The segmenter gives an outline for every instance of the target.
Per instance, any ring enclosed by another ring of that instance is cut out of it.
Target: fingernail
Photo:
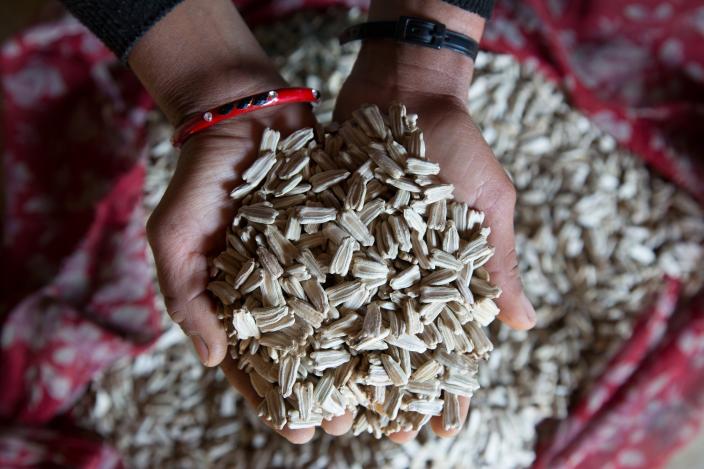
[[[209,351],[206,343],[203,338],[198,335],[191,335],[191,339],[193,343],[195,349],[203,365],[207,365],[209,357]]]
[[[521,304],[523,312],[527,321],[531,324],[536,324],[536,314],[534,309],[531,303],[525,294],[522,294],[521,299]]]

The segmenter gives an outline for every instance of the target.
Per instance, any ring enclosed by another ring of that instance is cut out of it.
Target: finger
[[[463,120],[449,113],[439,121],[429,125],[428,136],[436,135],[429,142],[428,152],[432,152],[437,142],[445,142],[440,147],[444,152],[439,151],[434,153],[440,157],[442,177],[455,186],[455,197],[466,202],[472,207],[484,212],[485,216],[484,224],[492,229],[488,240],[495,247],[495,254],[486,266],[489,271],[492,282],[503,290],[496,302],[500,309],[499,319],[515,329],[530,329],[535,323],[535,311],[524,294],[519,275],[515,246],[513,222],[516,194],[512,184],[501,165],[483,139],[479,130],[470,120]],[[463,138],[457,139],[455,134],[445,134],[447,128],[454,129],[456,134],[462,134]],[[452,119],[466,123],[459,126],[462,132],[457,132],[458,126],[453,124]],[[467,141],[474,145],[471,152],[467,153]],[[463,155],[455,158],[451,155]]]
[[[353,414],[348,410],[344,415],[332,418],[331,420],[323,420],[322,425],[325,432],[331,435],[336,436],[342,435],[348,432],[352,426],[354,418]]]
[[[523,292],[523,288],[520,278],[515,247],[515,239],[513,222],[516,193],[514,188],[500,164],[495,158],[488,147],[477,149],[470,164],[459,158],[444,162],[447,169],[443,168],[443,174],[448,181],[455,184],[457,197],[485,214],[484,224],[491,229],[489,243],[495,247],[495,253],[486,265],[493,283],[501,288],[502,292],[496,303],[500,310],[499,319],[511,327],[517,329],[529,329],[535,325],[535,311]],[[474,128],[470,128],[469,132],[477,132]]]
[[[515,244],[513,217],[515,201],[513,193],[511,191],[508,196],[500,197],[495,204],[486,210],[486,220],[491,229],[489,241],[495,248],[495,254],[486,265],[493,283],[501,288],[502,292],[496,303],[500,310],[499,319],[514,329],[524,330],[532,328],[536,321],[536,315],[533,307],[523,291],[523,286],[521,281]]]
[[[417,435],[419,431],[400,431],[390,434],[388,437],[390,440],[396,443],[401,444],[405,443],[414,439]]]
[[[430,420],[431,427],[436,434],[441,437],[451,437],[456,435],[462,428],[466,419],[468,412],[470,403],[470,399],[461,395],[459,398],[460,410],[460,424],[458,428],[446,430],[443,425],[442,416],[435,416]]]
[[[205,256],[190,249],[188,238],[179,234],[166,217],[161,216],[156,212],[147,225],[147,232],[154,256],[159,284],[164,298],[167,311],[172,318],[191,339],[201,361],[205,366],[217,366],[225,356],[227,347],[227,339],[225,331],[217,317],[215,305],[205,290],[208,280],[208,268]]]
[[[226,355],[227,349],[227,337],[218,317],[212,300],[207,292],[202,292],[189,301],[177,312],[180,320],[176,321],[184,331],[191,339],[201,362],[206,366],[212,367],[220,364]]]
[[[245,399],[252,407],[256,409],[262,400],[251,385],[248,374],[238,368],[235,360],[228,356],[222,362],[221,367],[228,381],[236,390],[240,392]],[[271,428],[290,442],[294,444],[304,444],[311,440],[315,434],[315,428],[293,429],[286,427],[280,430],[272,428],[269,422],[262,419],[262,422]]]

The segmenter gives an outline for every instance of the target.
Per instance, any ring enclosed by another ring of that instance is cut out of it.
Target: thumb
[[[536,322],[535,310],[524,293],[519,271],[517,255],[515,247],[515,239],[513,223],[513,218],[515,203],[515,190],[510,185],[499,197],[495,204],[485,212],[487,221],[492,230],[488,240],[495,248],[495,254],[486,266],[490,274],[493,283],[501,288],[502,292],[500,297],[496,301],[500,310],[499,319],[514,329],[524,330],[532,328]]]
[[[208,280],[208,266],[206,257],[202,254],[189,250],[187,243],[170,234],[156,218],[152,217],[147,226],[148,238],[154,254],[158,280],[164,299],[167,311],[171,317],[191,339],[201,362],[207,366],[216,366],[224,359],[227,349],[227,336],[217,316],[216,307],[206,291]]]

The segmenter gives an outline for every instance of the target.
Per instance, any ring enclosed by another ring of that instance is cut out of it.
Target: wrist
[[[130,66],[153,97],[172,124],[177,124],[187,115],[213,107],[236,98],[283,86],[285,82],[279,75],[229,0],[184,0],[148,31],[135,45],[128,58]]]
[[[400,92],[404,94],[419,93],[417,94],[450,96],[466,101],[474,67],[473,62],[460,54],[447,50],[439,50],[391,41],[381,40],[364,42],[349,78],[359,82],[363,82],[371,89]]]
[[[169,85],[162,88],[158,95],[162,96],[158,101],[162,110],[167,116],[173,125],[178,125],[185,121],[188,116],[201,113],[236,99],[260,93],[274,89],[285,87],[286,83],[276,71],[272,70],[249,68],[244,70],[237,64],[226,65],[220,64],[214,65],[202,74],[186,74],[175,77]]]
[[[445,49],[434,49],[391,40],[365,40],[352,73],[355,79],[366,82],[369,86],[404,89],[410,92],[453,96],[465,100],[474,69],[474,63],[472,59],[454,51]],[[372,0],[369,13],[369,21],[395,21],[401,16],[413,16],[443,23],[447,29],[464,34],[478,42],[483,32],[485,20],[477,14],[470,13],[440,0]]]
[[[413,16],[444,23],[447,29],[461,33],[479,42],[482,36],[485,24],[485,19],[475,13],[471,13],[441,0],[372,0],[370,6],[368,17],[369,21],[395,21],[401,16]]]

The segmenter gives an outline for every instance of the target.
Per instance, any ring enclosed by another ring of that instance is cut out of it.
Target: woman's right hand
[[[315,121],[309,105],[293,104],[258,111],[221,123],[193,136],[183,145],[176,170],[162,199],[148,221],[147,234],[155,259],[159,283],[169,314],[191,339],[202,362],[207,366],[221,366],[230,383],[255,407],[261,400],[252,388],[249,378],[227,353],[228,342],[223,326],[217,318],[215,304],[205,289],[209,281],[208,260],[225,250],[225,234],[234,216],[235,204],[229,196],[230,191],[240,183],[240,176],[256,157],[263,130],[269,126],[285,136],[295,130],[314,125]],[[237,98],[287,86],[258,44],[229,0],[185,0],[158,23],[136,44],[129,57],[130,65],[174,126],[187,116],[214,107]],[[323,429],[332,434],[344,433],[352,426],[351,415],[324,422]],[[311,439],[315,429],[285,429],[278,432],[293,443],[303,443]]]

